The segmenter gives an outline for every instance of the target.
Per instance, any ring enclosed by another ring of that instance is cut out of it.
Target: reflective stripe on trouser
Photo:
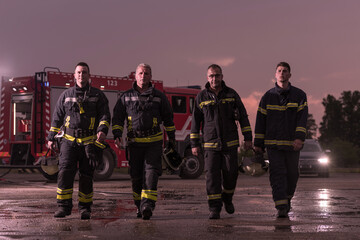
[[[92,204],[93,184],[93,170],[89,164],[89,160],[86,156],[85,150],[85,146],[80,146],[71,142],[66,140],[62,140],[60,148],[59,166],[58,179],[58,189],[57,200],[58,206],[71,209],[73,207],[72,200],[72,192],[75,175],[77,171],[77,167],[79,164],[79,209],[85,208],[89,209]],[[71,188],[71,194],[69,193]]]
[[[288,205],[288,201],[291,199],[295,192],[297,183],[299,176],[299,172],[298,168],[299,162],[299,151],[282,151],[274,149],[268,148],[267,147],[267,151],[269,159],[269,164],[270,182],[272,189],[272,193],[274,202],[276,207],[283,205]]]
[[[132,182],[133,196],[134,202],[141,210],[146,206],[150,206],[153,210],[155,208],[155,204],[157,200],[157,189],[158,179],[162,172],[162,162],[161,158],[162,152],[162,143],[160,140],[159,142],[146,144],[141,144],[133,143],[129,145],[128,150],[129,158],[130,174]],[[139,196],[141,196],[140,205],[139,205]]]
[[[215,151],[205,150],[205,159],[206,181],[206,188],[208,197],[209,211],[221,211],[222,206],[222,202],[231,202],[236,186],[238,174],[237,148],[232,148],[226,151]]]

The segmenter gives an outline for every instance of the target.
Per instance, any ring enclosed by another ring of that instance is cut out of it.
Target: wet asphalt
[[[260,177],[253,177],[240,174],[234,198],[235,214],[229,215],[223,209],[220,220],[209,220],[205,188],[205,179],[204,175],[195,180],[182,180],[178,176],[165,174],[160,178],[158,192],[158,200],[156,208],[150,221],[136,218],[135,209],[133,204],[130,179],[128,175],[118,172],[113,175],[109,181],[94,182],[94,202],[91,220],[81,220],[76,204],[78,181],[75,182],[74,193],[74,208],[71,215],[62,219],[55,219],[53,215],[56,209],[56,183],[47,181],[38,173],[22,173],[12,170],[10,174],[3,176],[0,180],[0,239],[173,239],[313,239],[360,239],[360,173],[332,173],[330,178],[301,177],[298,183],[298,188],[292,203],[292,209],[289,214],[289,218],[281,219],[276,219],[276,212],[271,196],[271,190],[267,174]]]

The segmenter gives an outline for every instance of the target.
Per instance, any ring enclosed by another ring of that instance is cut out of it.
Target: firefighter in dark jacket
[[[86,63],[81,62],[76,65],[74,76],[76,82],[74,86],[64,91],[60,96],[57,102],[54,112],[51,126],[48,137],[48,148],[53,149],[56,138],[61,136],[57,196],[58,209],[53,217],[61,218],[71,214],[72,206],[73,208],[72,199],[74,178],[78,167],[79,169],[79,178],[78,205],[81,219],[90,219],[91,215],[91,207],[93,200],[93,175],[96,165],[102,159],[102,149],[106,148],[103,142],[108,132],[110,121],[110,114],[107,99],[103,92],[96,88],[91,87],[89,81],[90,74],[89,67]]]
[[[263,152],[265,147],[269,158],[270,180],[275,206],[278,212],[277,217],[287,217],[290,210],[290,202],[294,194],[299,176],[298,168],[299,160],[299,151],[302,149],[306,134],[306,126],[308,114],[307,98],[305,93],[301,90],[291,85],[289,79],[291,76],[289,63],[281,62],[277,65],[275,76],[276,80],[275,87],[266,92],[262,98],[259,105],[256,121],[254,146],[256,152]]]
[[[207,75],[208,82],[203,90],[196,97],[192,121],[190,138],[192,147],[192,153],[197,156],[201,153],[200,129],[202,128],[203,139],[204,143],[204,150],[206,177],[206,188],[210,213],[209,219],[219,219],[222,206],[224,202],[226,212],[231,214],[235,211],[232,199],[236,186],[238,174],[238,162],[237,149],[239,146],[239,140],[238,127],[235,121],[239,121],[245,141],[244,145],[246,149],[252,149],[252,133],[246,110],[239,96],[236,91],[226,86],[224,81],[221,67],[215,64],[208,66]]]
[[[157,199],[157,189],[158,179],[162,172],[163,134],[160,125],[163,124],[168,136],[171,147],[175,146],[175,128],[173,120],[173,115],[171,107],[164,93],[154,88],[151,83],[152,75],[150,66],[142,63],[137,66],[135,75],[136,81],[133,85],[133,88],[123,93],[116,103],[114,110],[112,128],[116,146],[120,148],[122,135],[125,122],[127,127],[127,158],[129,162],[134,202],[137,208],[137,217],[141,217],[145,220],[149,220],[155,207]]]

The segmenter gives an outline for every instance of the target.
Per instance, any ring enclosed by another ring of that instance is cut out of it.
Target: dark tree
[[[306,137],[307,139],[311,139],[316,137],[316,135],[318,127],[316,124],[315,119],[314,119],[312,114],[308,114],[307,124],[306,129],[307,127],[307,132]]]

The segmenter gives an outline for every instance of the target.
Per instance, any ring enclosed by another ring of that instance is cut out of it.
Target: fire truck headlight
[[[325,165],[329,163],[329,159],[326,157],[321,157],[323,158],[319,158],[318,161],[319,163]]]
[[[12,89],[15,93],[17,90],[16,88],[12,88]]]
[[[27,91],[28,90],[27,87],[23,87],[23,90]]]

